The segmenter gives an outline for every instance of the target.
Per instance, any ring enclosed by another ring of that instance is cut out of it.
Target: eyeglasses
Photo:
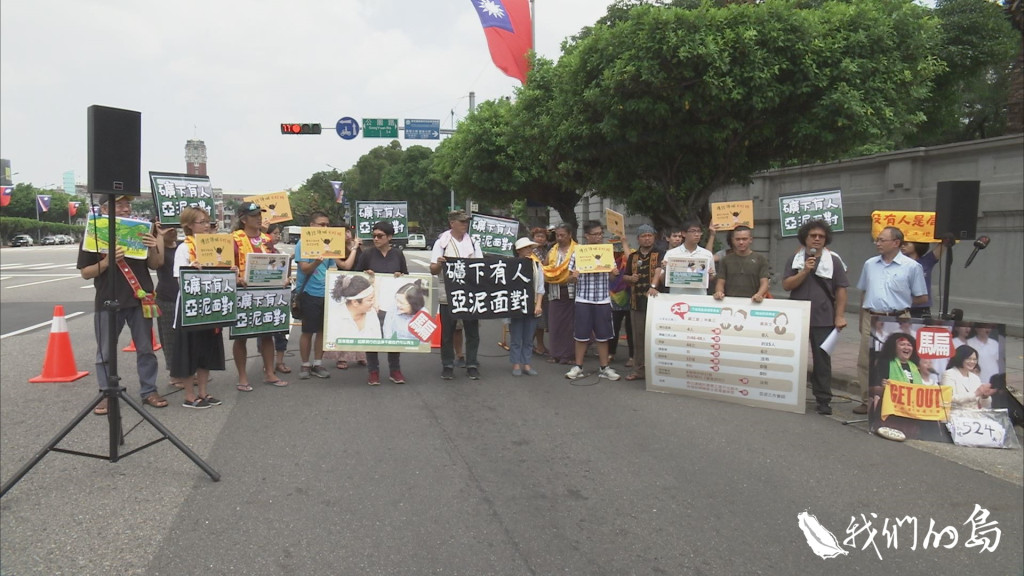
[[[372,235],[374,239],[375,238],[386,238],[386,234],[380,233],[376,233]]]
[[[603,236],[604,232],[602,231],[596,231],[598,232],[585,233],[585,235],[590,236]]]
[[[826,235],[824,234],[815,234],[811,233],[813,234],[808,234],[808,237],[811,238],[826,238]]]
[[[205,225],[210,224],[210,220],[200,220],[202,221],[197,221],[193,224],[196,225]]]
[[[879,237],[874,240],[874,243],[881,243],[888,242],[896,240],[897,239],[891,238],[885,238]]]
[[[698,228],[694,229],[690,229],[685,232],[692,234],[701,233],[702,233],[702,229]]]

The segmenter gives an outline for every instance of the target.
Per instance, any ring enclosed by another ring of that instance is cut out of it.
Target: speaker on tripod
[[[941,319],[951,319],[949,312],[949,291],[952,268],[952,249],[956,240],[973,240],[976,234],[980,189],[980,181],[946,181],[937,183],[934,237],[942,242],[945,247],[945,273],[941,305]],[[962,316],[962,311],[956,311],[958,316]]]
[[[88,107],[88,188],[92,194],[111,194],[137,196],[141,195],[140,181],[141,165],[141,112],[119,109],[96,105]]]

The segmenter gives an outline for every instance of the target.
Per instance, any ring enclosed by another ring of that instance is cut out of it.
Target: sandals
[[[277,387],[283,387],[288,386],[288,382],[278,379],[273,380],[265,380],[264,383],[265,384]]]
[[[505,342],[499,342],[498,345],[501,348],[507,351],[509,351],[510,350],[509,345]]]
[[[248,384],[242,384],[240,383],[236,385],[236,389],[239,391],[244,392],[249,392],[253,391],[253,388]]]
[[[626,376],[625,380],[629,381],[644,380],[645,377],[643,373],[635,371],[630,373],[630,374]]]
[[[107,398],[103,398],[96,406],[93,411],[94,414],[99,415],[106,415],[108,412],[108,402]]]
[[[539,349],[535,346],[533,349],[533,354],[540,356],[546,356],[548,352],[546,348]]]
[[[635,363],[633,358],[629,358],[625,364],[623,365],[626,367],[634,367]]]
[[[348,369],[348,362],[345,360],[338,360],[336,364],[336,368],[340,370],[344,370]]]
[[[153,393],[143,399],[143,404],[153,407],[158,408],[168,407],[168,403],[165,399],[158,394],[157,393]]]
[[[283,363],[278,363],[275,367],[275,371],[281,373],[286,373],[284,374],[290,373],[293,371]]]

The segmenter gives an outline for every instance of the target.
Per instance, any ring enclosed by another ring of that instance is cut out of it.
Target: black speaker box
[[[139,196],[141,192],[140,186],[141,162],[141,112],[92,105],[88,109],[88,188],[91,193]]]
[[[937,183],[937,193],[935,211],[935,219],[934,238],[941,239],[947,235],[951,234],[955,240],[971,240],[975,239],[979,203],[980,181],[946,181]]]

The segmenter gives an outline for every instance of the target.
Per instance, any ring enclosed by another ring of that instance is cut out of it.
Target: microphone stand
[[[941,305],[940,310],[940,318],[944,320],[950,320],[955,319],[948,313],[949,307],[950,283],[951,281],[953,257],[953,248],[955,245],[955,237],[950,233],[946,233],[942,239],[942,244],[945,249],[945,275],[943,279],[943,288]]]

